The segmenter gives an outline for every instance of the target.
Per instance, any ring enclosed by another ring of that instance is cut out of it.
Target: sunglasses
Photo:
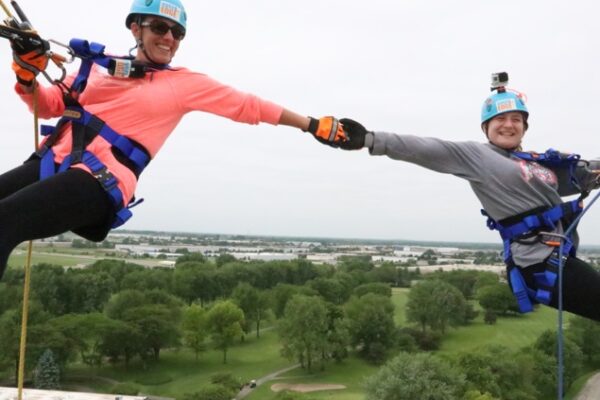
[[[185,28],[177,24],[170,26],[164,21],[157,20],[153,20],[149,22],[142,22],[141,25],[143,27],[149,27],[151,31],[155,34],[163,36],[170,30],[172,35],[175,40],[182,40],[185,35]]]

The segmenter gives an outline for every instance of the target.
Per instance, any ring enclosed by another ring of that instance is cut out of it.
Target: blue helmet
[[[523,113],[526,120],[529,114],[529,113],[522,95],[518,93],[510,91],[499,90],[487,98],[484,103],[481,112],[481,122],[482,124],[490,120],[500,114],[515,111]]]
[[[184,28],[186,28],[186,24],[187,18],[185,10],[180,0],[134,0],[131,6],[130,12],[126,19],[126,27],[129,28],[135,19],[136,15],[153,15],[165,18],[180,24]]]

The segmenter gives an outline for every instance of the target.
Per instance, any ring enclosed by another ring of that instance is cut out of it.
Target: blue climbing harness
[[[552,301],[552,293],[557,281],[559,264],[565,261],[567,257],[576,255],[576,248],[572,239],[572,232],[567,238],[553,233],[558,223],[562,223],[563,227],[569,226],[583,210],[583,199],[588,195],[587,191],[582,191],[575,173],[575,169],[580,159],[579,155],[574,154],[566,155],[551,149],[542,154],[519,152],[514,152],[510,154],[522,160],[536,162],[544,166],[568,168],[571,183],[581,194],[578,199],[562,203],[552,207],[542,207],[511,217],[498,221],[490,217],[485,210],[481,210],[482,214],[488,218],[487,223],[488,228],[492,230],[498,230],[503,241],[503,250],[504,260],[508,269],[508,277],[512,291],[517,301],[519,308],[522,313],[533,311],[533,305],[537,303],[548,304]],[[546,262],[545,271],[534,274],[535,288],[530,288],[526,283],[520,271],[520,267],[514,263],[511,251],[511,243],[540,236],[544,236],[549,239],[542,242],[555,248]]]
[[[63,100],[65,104],[65,111],[56,126],[42,125],[41,134],[47,137],[36,153],[41,160],[40,165],[40,179],[48,178],[58,172],[66,171],[71,166],[77,164],[83,164],[89,168],[92,174],[96,178],[108,195],[116,211],[116,216],[111,228],[115,228],[125,223],[133,215],[129,209],[140,202],[132,202],[125,205],[127,199],[123,199],[123,194],[118,186],[118,180],[94,154],[86,149],[93,139],[99,135],[112,145],[112,152],[116,159],[130,169],[138,177],[151,160],[149,153],[143,146],[115,131],[101,119],[85,110],[75,97],[84,91],[90,73],[94,63],[106,67],[111,75],[122,77],[142,77],[145,73],[143,65],[137,64],[134,60],[110,57],[104,54],[104,45],[73,38],[69,44],[75,55],[82,60],[79,71],[70,88],[64,91]],[[71,123],[72,137],[72,151],[59,166],[55,162],[55,154],[52,148],[59,138],[61,129],[67,123]]]

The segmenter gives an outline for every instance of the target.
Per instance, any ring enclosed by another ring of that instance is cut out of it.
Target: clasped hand
[[[308,130],[319,142],[335,148],[341,148],[345,150],[357,150],[365,147],[365,139],[368,133],[369,133],[364,126],[354,120],[345,118],[338,120],[333,117],[329,116],[318,119],[311,118]]]
[[[47,68],[49,58],[48,53],[49,47],[49,43],[35,33],[28,33],[29,39],[21,38],[10,41],[13,52],[13,59],[12,68],[16,75],[19,83],[30,86],[35,78],[39,73]]]

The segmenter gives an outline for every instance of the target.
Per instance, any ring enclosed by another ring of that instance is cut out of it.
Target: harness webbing
[[[107,68],[115,65],[114,58],[104,55],[104,45],[73,38],[69,44],[73,49],[75,54],[82,59],[80,69],[69,91],[64,92],[65,111],[56,126],[42,125],[42,135],[47,137],[36,154],[41,158],[40,169],[40,179],[44,179],[58,172],[63,172],[73,165],[81,163],[88,167],[93,175],[107,192],[116,211],[116,218],[111,228],[115,228],[126,222],[132,215],[129,208],[135,205],[127,202],[118,186],[118,180],[94,154],[87,150],[88,146],[98,135],[109,143],[117,160],[130,169],[138,177],[151,160],[150,153],[139,144],[115,131],[103,120],[85,110],[75,98],[73,94],[77,95],[85,89],[93,64],[96,63]],[[58,140],[64,124],[71,124],[72,140],[72,147],[71,152],[58,167],[55,163],[55,154],[52,147]]]
[[[568,168],[570,181],[581,194],[578,199],[559,204],[551,207],[541,207],[497,222],[482,209],[482,214],[488,217],[487,224],[489,229],[498,230],[503,241],[503,248],[504,260],[507,265],[512,290],[517,300],[521,312],[529,312],[533,310],[533,303],[549,304],[558,276],[558,268],[564,257],[576,256],[576,250],[570,233],[559,242],[553,240],[543,242],[556,248],[546,262],[546,268],[544,272],[534,274],[536,288],[529,288],[521,275],[519,268],[512,259],[511,243],[541,235],[555,237],[557,227],[559,223],[564,227],[572,225],[571,221],[577,220],[583,209],[582,199],[589,195],[587,191],[582,190],[577,178],[575,169],[580,161],[580,156],[576,154],[562,154],[552,148],[543,153],[512,152],[511,156],[527,161],[534,162],[551,167]]]
[[[557,400],[563,400],[564,382],[564,352],[563,315],[563,271],[565,262],[569,256],[575,256],[576,250],[572,238],[579,221],[600,196],[599,192],[584,209],[582,200],[590,193],[580,187],[575,171],[581,156],[574,154],[564,155],[554,149],[550,149],[543,154],[519,152],[510,153],[515,157],[548,166],[568,168],[570,182],[581,194],[578,199],[560,204],[550,208],[541,210],[537,209],[516,217],[508,218],[509,223],[498,222],[494,220],[482,209],[482,214],[488,217],[487,226],[500,232],[504,246],[504,258],[509,268],[509,279],[515,296],[522,312],[533,311],[533,301],[548,304],[551,300],[551,291],[556,285],[558,294],[557,305],[558,315],[557,350],[558,368],[557,375]],[[524,237],[531,237],[545,234],[558,239],[553,241],[554,251],[547,261],[545,271],[534,274],[536,289],[532,289],[527,286],[517,266],[512,261],[512,256],[510,250],[510,243]],[[558,234],[554,232],[559,221],[566,227],[563,234]],[[547,228],[550,232],[541,232]]]
[[[576,154],[565,154],[553,149],[548,149],[545,153],[523,152],[512,152],[511,155],[526,161],[532,161],[546,166],[563,167],[569,167],[569,175],[571,180],[571,184],[576,188],[581,191],[581,188],[576,176],[575,171],[577,164],[580,159],[580,155]]]

